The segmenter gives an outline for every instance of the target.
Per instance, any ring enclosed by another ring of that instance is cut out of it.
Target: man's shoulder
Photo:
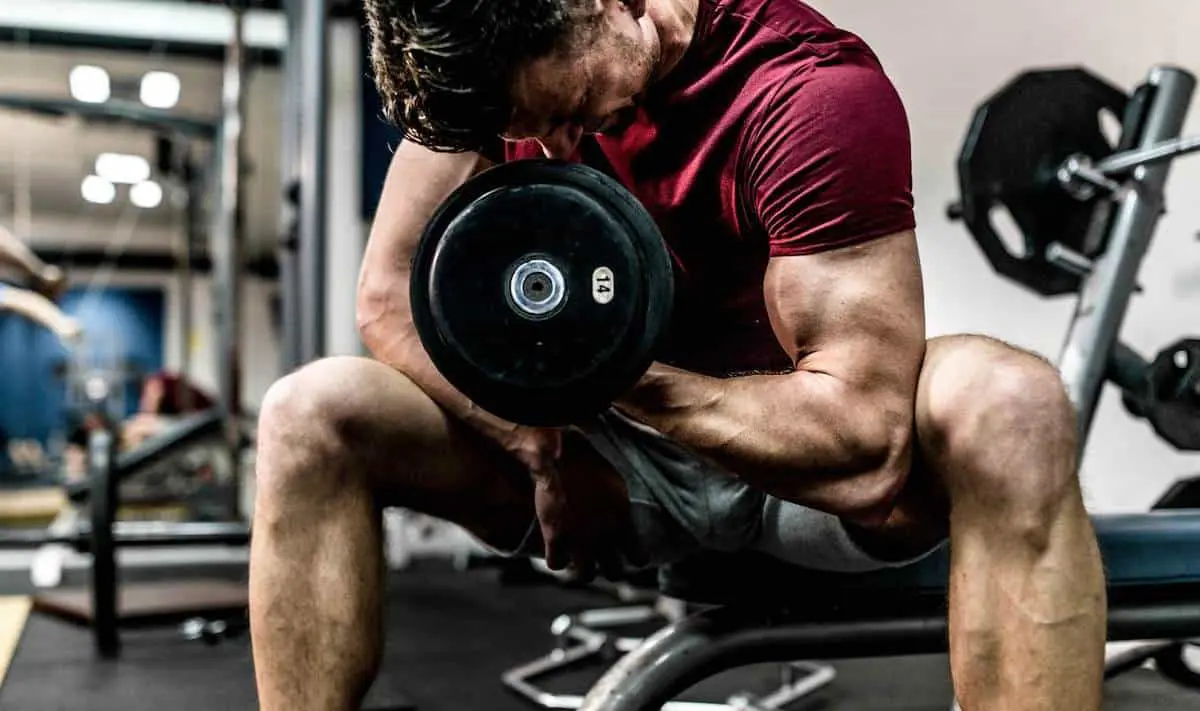
[[[911,161],[907,116],[900,95],[873,51],[861,39],[830,24],[826,35],[794,31],[762,55],[745,90],[751,103],[738,151],[739,171],[744,176],[746,208],[770,235],[772,256],[812,253],[912,228]],[[760,22],[784,15],[773,27],[786,27],[786,12],[774,8],[804,6],[796,0],[711,0],[744,5],[770,7]]]
[[[739,92],[751,122],[759,115],[778,110],[781,101],[823,101],[839,91],[859,92],[865,90],[892,94],[892,86],[881,62],[871,47],[859,36],[835,24],[810,6],[798,0],[699,0],[708,5],[709,20],[702,42],[729,45],[717,48],[728,56],[745,58],[747,64],[722,68],[745,77]]]
[[[812,6],[800,0],[699,0],[703,38],[731,37],[726,28],[736,28],[738,41],[775,44],[783,48],[802,48],[818,54],[843,48],[870,51],[870,47],[862,37],[839,25]]]

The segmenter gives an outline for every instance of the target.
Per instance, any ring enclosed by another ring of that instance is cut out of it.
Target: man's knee
[[[356,374],[363,367],[356,358],[333,358],[313,362],[273,383],[265,396],[260,411],[257,434],[258,448],[257,484],[260,493],[320,494],[323,490],[349,484],[360,468],[355,466],[356,438],[362,438],[364,428],[361,386]]]
[[[1064,501],[1077,495],[1075,412],[1056,369],[1043,358],[988,338],[962,337],[933,345],[930,354],[933,368],[922,388],[918,411],[952,497],[974,499],[985,507],[1037,527],[1052,519]]]

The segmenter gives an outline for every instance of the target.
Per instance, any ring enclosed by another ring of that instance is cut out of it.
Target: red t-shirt
[[[619,136],[587,138],[599,144],[611,170],[655,218],[676,261],[677,297],[668,348],[658,359],[692,371],[714,375],[787,370],[793,365],[776,339],[767,318],[762,286],[768,258],[808,254],[866,241],[914,227],[910,143],[907,120],[901,100],[873,52],[861,38],[841,29],[799,0],[700,0],[695,36],[684,57],[665,79],[648,91],[635,123]],[[506,160],[543,157],[538,143],[506,143]]]
[[[143,412],[149,405],[153,414],[166,415],[178,415],[210,409],[216,405],[215,401],[206,393],[192,384],[182,375],[166,371],[159,371],[147,377],[143,387]],[[151,402],[146,402],[149,390]]]

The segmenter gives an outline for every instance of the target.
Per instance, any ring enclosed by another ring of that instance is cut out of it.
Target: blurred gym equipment
[[[68,486],[70,502],[89,511],[89,519],[62,530],[30,531],[0,531],[0,547],[33,547],[61,544],[92,555],[92,573],[88,590],[52,590],[36,596],[34,609],[92,626],[98,652],[107,658],[119,654],[119,627],[175,622],[197,616],[243,616],[248,595],[244,583],[202,580],[119,585],[115,550],[122,547],[247,545],[250,531],[240,514],[242,456],[250,438],[240,400],[239,314],[241,273],[244,267],[241,210],[245,72],[244,2],[229,5],[234,33],[226,50],[221,114],[213,119],[194,118],[117,100],[97,104],[32,96],[0,95],[0,106],[51,117],[76,117],[88,121],[123,124],[161,136],[160,160],[177,168],[189,185],[187,245],[181,277],[184,294],[191,295],[190,265],[196,246],[204,192],[211,192],[209,235],[213,262],[213,327],[217,341],[218,407],[181,420],[129,452],[117,455],[120,421],[112,402],[122,377],[93,368],[67,368],[73,380],[86,384],[91,412],[109,424],[89,434],[87,480]],[[116,521],[119,483],[195,446],[205,446],[224,454],[227,520],[208,522],[154,522]],[[212,166],[202,167],[193,164],[191,142],[205,142],[213,148]],[[184,345],[190,337],[191,322],[184,318]],[[184,314],[190,313],[190,296],[182,304]]]
[[[235,617],[243,614],[247,602],[244,585],[213,581],[194,581],[120,586],[116,556],[117,547],[134,547],[196,545],[247,545],[249,538],[247,527],[238,523],[203,523],[115,522],[121,468],[145,465],[222,424],[219,419],[204,412],[191,423],[136,451],[122,463],[116,452],[116,433],[112,428],[97,429],[90,435],[88,450],[89,471],[88,504],[90,523],[66,535],[50,535],[45,543],[63,543],[92,556],[91,582],[87,591],[52,591],[34,597],[34,609],[91,626],[97,652],[104,657],[117,657],[120,650],[120,626],[170,623],[199,614]],[[99,384],[92,392],[97,411],[104,411],[105,388]]]
[[[285,52],[283,70],[283,116],[290,118],[284,121],[281,134],[283,196],[278,257],[280,266],[282,339],[280,371],[285,373],[326,354],[326,283],[324,270],[326,258],[326,181],[328,77],[328,3],[323,0],[284,0],[284,7],[290,19],[288,27],[288,46],[304,50]]]

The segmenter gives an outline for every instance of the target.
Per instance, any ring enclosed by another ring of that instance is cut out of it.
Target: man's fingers
[[[553,527],[542,525],[542,532],[544,544],[546,565],[552,570],[558,571],[564,569],[570,560],[570,556],[561,536],[557,535]]]
[[[546,564],[551,570],[562,570],[569,561],[563,538],[560,534],[560,527],[554,519],[557,517],[539,515],[538,519],[544,547],[544,556]]]
[[[591,556],[580,553],[573,553],[570,568],[570,573],[573,580],[579,583],[590,583],[596,578],[596,562]]]

